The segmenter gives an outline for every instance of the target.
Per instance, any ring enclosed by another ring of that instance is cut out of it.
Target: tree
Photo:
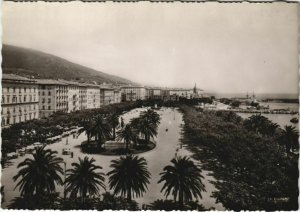
[[[93,125],[94,127],[95,123],[93,123],[93,120],[86,118],[82,120],[79,125],[81,126],[79,127],[83,127],[79,130],[79,133],[85,132],[87,136],[88,142],[88,143],[90,142],[94,132],[93,131]]]
[[[156,124],[151,123],[148,119],[142,118],[137,118],[139,119],[134,119],[134,120],[131,124],[135,127],[136,131],[144,136],[146,143],[148,143],[150,142],[150,138],[155,138],[153,137],[157,135],[157,126],[154,125]]]
[[[108,121],[111,126],[113,130],[113,139],[117,138],[116,137],[116,129],[119,125],[119,118],[117,114],[115,113],[113,113],[108,116]]]
[[[291,153],[290,152],[292,148],[294,150],[299,148],[298,137],[298,131],[294,128],[296,127],[290,126],[285,126],[283,130],[281,132],[279,138],[279,144],[284,145],[285,145],[286,151],[287,153]]]
[[[101,186],[104,190],[105,189],[104,180],[105,182],[104,174],[100,172],[96,172],[100,169],[102,169],[102,167],[94,164],[95,160],[95,159],[91,158],[90,160],[87,156],[83,159],[79,158],[79,163],[72,163],[72,165],[73,169],[68,169],[67,172],[67,176],[65,184],[66,184],[66,192],[71,194],[69,196],[76,199],[78,194],[82,201],[82,205],[84,206],[86,199],[87,195],[91,195],[91,196],[100,194],[100,188]]]
[[[171,193],[174,197],[174,201],[179,200],[179,204],[183,207],[185,203],[193,199],[193,197],[197,198],[198,197],[202,198],[201,191],[205,191],[205,187],[201,180],[203,177],[201,174],[201,170],[188,158],[185,156],[183,157],[176,157],[171,160],[172,165],[167,165],[169,166],[164,167],[163,172],[159,174],[162,175],[158,183],[165,182],[161,190],[164,191],[167,198]]]
[[[56,184],[60,185],[63,184],[60,174],[63,174],[63,170],[60,165],[63,161],[63,159],[56,156],[57,152],[49,149],[45,150],[43,146],[38,148],[36,148],[34,153],[32,153],[33,158],[28,158],[26,159],[18,165],[18,168],[21,168],[18,172],[13,178],[14,181],[17,181],[20,177],[21,179],[17,184],[15,188],[19,187],[19,189],[21,192],[21,196],[36,199],[38,204],[42,197],[50,193],[54,193]]]
[[[122,141],[123,139],[126,144],[126,150],[129,150],[129,146],[130,142],[135,140],[136,136],[136,134],[134,130],[130,124],[126,124],[124,128],[120,129],[117,133],[117,140]]]
[[[143,157],[141,158],[137,156],[128,155],[125,157],[121,157],[117,160],[113,160],[110,167],[114,169],[106,174],[109,176],[109,183],[110,189],[114,189],[114,194],[121,194],[121,196],[126,196],[128,201],[131,201],[134,196],[141,197],[147,189],[147,184],[149,184],[150,174],[147,168],[147,161]]]
[[[109,138],[110,138],[111,129],[107,121],[104,117],[103,115],[99,115],[95,117],[95,125],[93,127],[93,134],[95,135],[95,139],[98,145],[98,147],[100,147],[104,139]]]
[[[158,113],[151,109],[147,109],[146,111],[141,112],[140,118],[141,117],[143,119],[149,120],[148,121],[149,125],[150,123],[157,127],[160,122],[160,117]]]

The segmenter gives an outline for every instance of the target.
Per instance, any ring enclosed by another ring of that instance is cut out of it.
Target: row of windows
[[[24,112],[25,114],[28,111],[30,111],[38,109],[39,108],[35,105],[30,105],[26,106],[18,107],[7,108],[6,110],[7,114],[19,112],[20,113]],[[3,108],[1,108],[1,114],[3,114]],[[22,109],[23,107],[23,111]]]
[[[6,118],[6,120],[3,116],[2,119],[2,124],[3,126],[13,124],[22,122],[22,116],[20,116],[19,115],[18,120],[16,116],[11,117],[13,118],[9,117]],[[37,118],[37,113],[30,113],[27,115],[26,113],[24,116],[24,121],[31,120]]]
[[[7,94],[6,99],[4,95],[2,95],[2,104],[9,103],[20,103],[25,102],[29,101],[27,102],[33,102],[31,101],[35,102],[36,100],[36,96],[34,95],[35,96],[29,95],[30,96],[24,95],[22,99],[22,95],[19,95],[19,99],[17,95],[13,95],[11,99],[11,97],[12,96],[8,95]],[[28,97],[30,98],[27,98]]]
[[[28,88],[24,87],[24,88],[9,87],[5,88],[7,87],[3,87],[3,91],[4,93],[7,92],[11,92],[16,93],[18,91],[20,94],[22,91],[27,92],[36,92],[37,89],[35,88]]]

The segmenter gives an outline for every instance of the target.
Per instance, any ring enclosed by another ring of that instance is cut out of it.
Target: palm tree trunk
[[[113,127],[113,140],[115,140],[116,136],[116,129],[117,128]]]
[[[127,201],[130,202],[131,202],[131,189],[129,189],[127,193]]]
[[[179,203],[182,208],[183,208],[183,191],[179,191]]]
[[[128,146],[129,141],[125,140],[126,146],[126,150],[129,150],[129,144]]]

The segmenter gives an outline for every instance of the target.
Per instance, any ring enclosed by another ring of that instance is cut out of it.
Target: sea
[[[295,127],[299,132],[299,123],[294,123],[290,122],[291,119],[296,117],[299,119],[299,103],[292,103],[272,102],[260,102],[260,105],[267,106],[269,106],[270,109],[288,109],[291,111],[298,112],[297,114],[263,114],[262,112],[262,115],[266,117],[273,122],[277,123],[282,129],[285,126],[291,125]],[[251,113],[238,113],[241,117],[245,119],[255,114]]]
[[[299,94],[287,93],[254,93],[257,100],[270,99],[299,99]],[[246,98],[247,93],[231,93],[213,92],[212,92],[205,93],[210,96],[214,96],[217,98]],[[254,94],[249,92],[248,95],[251,96]]]

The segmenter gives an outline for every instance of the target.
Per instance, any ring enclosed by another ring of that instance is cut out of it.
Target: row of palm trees
[[[33,158],[27,158],[17,166],[21,170],[13,177],[14,181],[18,181],[15,188],[19,188],[21,198],[35,200],[36,208],[43,208],[43,197],[56,193],[56,184],[65,186],[65,193],[72,199],[80,199],[82,205],[88,204],[88,199],[100,195],[101,190],[106,190],[105,181],[105,174],[101,172],[102,167],[95,164],[95,159],[86,157],[81,159],[76,163],[72,163],[72,168],[67,170],[65,181],[61,177],[64,173],[61,163],[64,163],[62,158],[57,157],[57,152],[51,150],[44,147],[39,147],[32,154]],[[167,196],[172,195],[175,202],[182,206],[195,198],[202,198],[201,193],[205,188],[201,180],[203,177],[199,168],[193,161],[186,157],[176,157],[171,160],[171,165],[166,166],[160,174],[161,177],[158,183],[164,183],[161,191]],[[143,157],[127,155],[111,161],[110,167],[113,169],[107,173],[109,186],[109,189],[112,190],[114,195],[119,195],[125,197],[129,203],[135,197],[141,197],[147,190],[151,175],[147,167],[147,161]]]
[[[284,126],[283,130],[280,127],[277,123],[274,123],[264,116],[260,114],[256,114],[249,117],[249,118],[244,121],[244,126],[248,129],[255,132],[260,135],[264,137],[273,137],[280,145],[285,146],[286,152],[288,154],[292,152],[290,151],[297,151],[299,148],[298,138],[299,134],[295,127],[291,126]]]
[[[116,113],[108,114],[100,114],[94,117],[86,118],[82,120],[80,125],[82,128],[80,132],[85,132],[87,136],[88,143],[90,143],[93,137],[99,148],[100,148],[103,143],[106,139],[116,139],[120,141],[125,141],[127,151],[131,142],[136,144],[139,140],[140,136],[145,142],[145,143],[149,143],[151,138],[154,138],[157,134],[158,126],[160,122],[160,118],[159,114],[149,108],[148,110],[141,112],[140,116],[131,120],[129,124],[125,124],[121,117],[121,124],[119,121],[119,117]],[[116,131],[119,126],[121,130]]]

